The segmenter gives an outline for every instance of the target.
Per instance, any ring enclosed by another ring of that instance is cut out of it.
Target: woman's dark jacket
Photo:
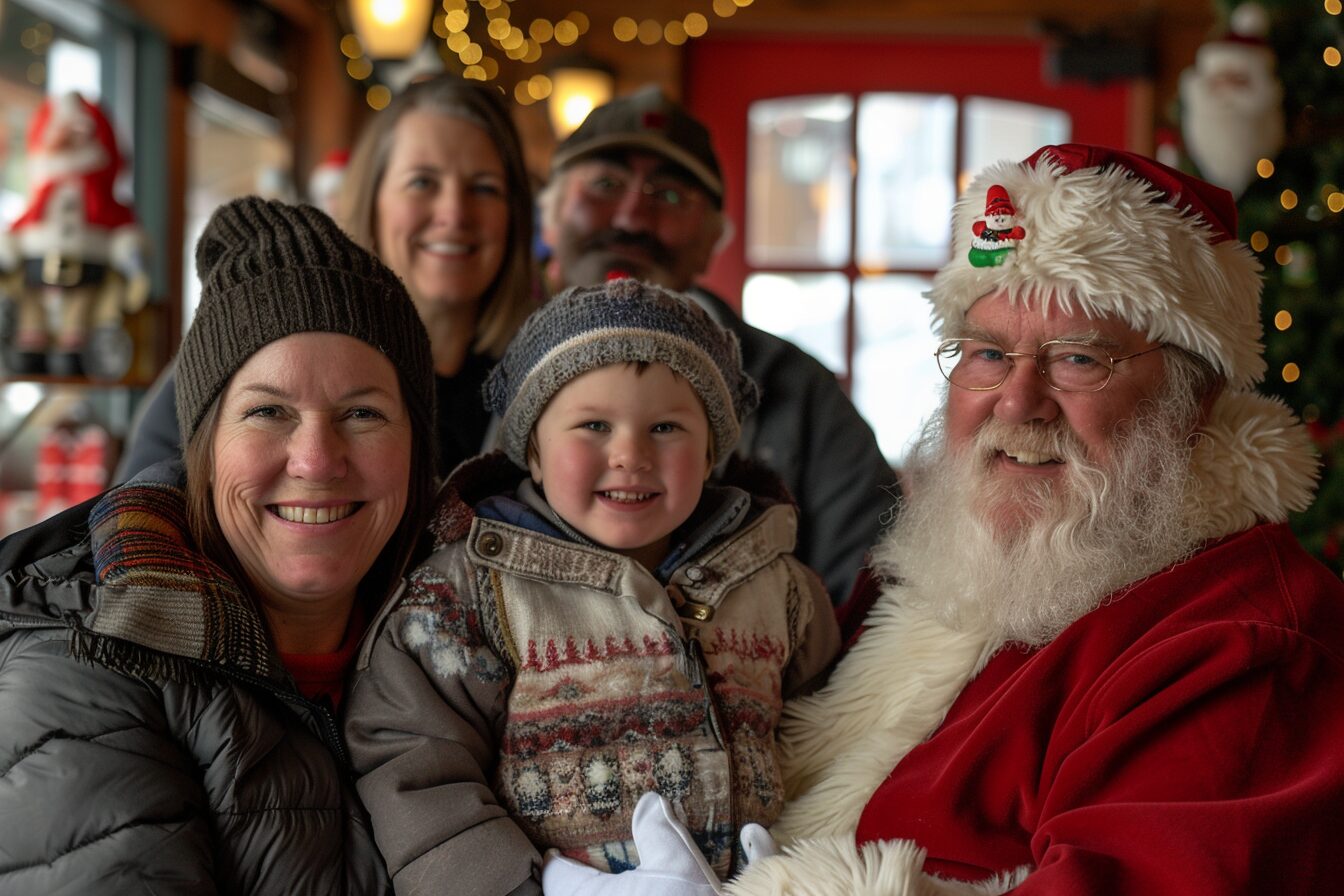
[[[169,465],[157,465],[135,481],[0,542],[0,893],[367,894],[387,891],[385,872],[348,776],[336,720],[329,708],[301,698],[283,667],[253,604],[218,567],[194,551],[186,532],[183,494]]]

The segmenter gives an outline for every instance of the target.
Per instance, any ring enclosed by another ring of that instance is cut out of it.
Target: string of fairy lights
[[[1332,214],[1344,213],[1344,191],[1337,184],[1325,183],[1319,189],[1319,203],[1311,203],[1304,212],[1309,220],[1319,221],[1327,211]],[[1286,269],[1294,262],[1295,254],[1292,244],[1283,244],[1274,248],[1273,261]],[[1286,187],[1280,193],[1278,199],[1280,207],[1286,212],[1297,208],[1301,200],[1296,191]],[[1256,230],[1249,238],[1249,244],[1254,253],[1263,253],[1270,248],[1270,237],[1263,231]],[[1328,45],[1322,49],[1322,63],[1334,69],[1342,64],[1341,51],[1337,46]],[[1302,370],[1298,364],[1290,361],[1284,364],[1279,373],[1284,383],[1292,383],[1300,379]],[[1293,315],[1286,309],[1281,309],[1274,314],[1273,324],[1278,331],[1286,331],[1293,326]],[[1256,173],[1263,180],[1268,180],[1274,176],[1276,169],[1274,162],[1266,157],[1257,162]],[[1344,6],[1341,0],[1322,0],[1325,13],[1339,17]],[[1311,409],[1307,409],[1303,416],[1311,417]]]
[[[514,22],[513,0],[442,0],[441,9],[434,12],[431,24],[433,35],[463,64],[462,77],[490,82],[500,77],[500,56],[528,66],[539,63],[552,47],[567,48],[574,46],[591,28],[590,16],[576,10],[556,21],[539,17],[524,24]],[[612,34],[619,42],[650,46],[663,42],[676,47],[708,33],[711,17],[694,10],[678,18],[663,21],[653,18],[616,17],[612,25]],[[341,41],[341,51],[347,57],[346,72],[355,81],[367,82],[374,74],[374,62],[367,57],[356,34],[346,34]],[[551,96],[552,78],[540,72],[515,82],[512,91],[515,101],[526,106]],[[712,14],[719,19],[730,18],[743,8],[750,6],[754,0],[712,0]],[[381,84],[369,84],[366,89],[366,100],[373,109],[382,109],[392,99],[390,89]],[[484,19],[484,34],[479,28]]]

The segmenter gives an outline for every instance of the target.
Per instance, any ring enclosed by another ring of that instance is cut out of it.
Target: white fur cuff
[[[913,842],[904,840],[875,841],[858,848],[852,837],[838,836],[822,839],[806,840],[785,848],[784,855],[758,860],[724,889],[725,896],[994,896],[1005,893],[1024,879],[1028,870],[1023,868],[974,883],[947,880],[926,875],[922,870],[926,852]]]

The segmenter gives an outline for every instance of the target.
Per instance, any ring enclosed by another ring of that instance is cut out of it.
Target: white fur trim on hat
[[[1032,168],[1023,163],[998,162],[981,173],[958,201],[953,212],[953,257],[936,275],[929,295],[941,332],[955,327],[979,298],[1003,289],[1012,300],[1047,306],[1050,300],[1063,310],[1122,319],[1154,341],[1177,345],[1203,357],[1225,376],[1233,389],[1249,388],[1264,375],[1259,308],[1261,266],[1246,246],[1233,238],[1216,241],[1213,228],[1196,213],[1173,206],[1163,192],[1119,165],[1069,170],[1046,155]],[[1002,185],[1017,211],[1016,222],[1026,232],[995,266],[977,267],[969,261],[973,223],[982,216],[989,187]]]

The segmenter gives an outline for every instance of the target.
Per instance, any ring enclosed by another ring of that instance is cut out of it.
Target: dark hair
[[[385,174],[397,125],[408,112],[424,110],[464,120],[481,128],[490,138],[504,166],[509,210],[509,243],[501,269],[483,297],[473,348],[498,359],[533,305],[533,205],[531,183],[525,164],[520,138],[499,89],[444,73],[410,85],[364,125],[342,180],[340,207],[342,225],[356,242],[376,253],[376,198]]]

